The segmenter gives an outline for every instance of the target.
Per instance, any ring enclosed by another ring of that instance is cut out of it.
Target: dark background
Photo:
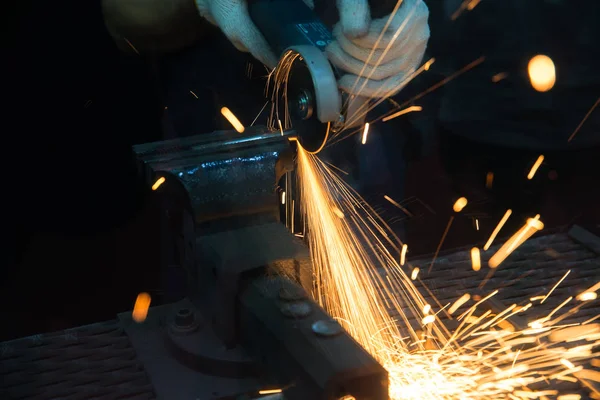
[[[4,239],[1,300],[3,327],[0,339],[24,336],[114,318],[116,313],[130,308],[138,292],[147,291],[160,299],[158,197],[137,179],[130,148],[133,144],[227,128],[217,111],[226,104],[247,125],[264,105],[263,88],[265,71],[248,56],[237,52],[217,31],[207,28],[204,39],[185,51],[159,59],[121,55],[103,26],[98,2],[66,2],[62,5],[24,1],[15,6],[3,39],[3,155]],[[442,250],[484,242],[508,206],[518,210],[506,232],[522,224],[525,217],[540,213],[548,229],[562,229],[575,222],[594,230],[600,220],[598,213],[597,149],[591,148],[572,153],[549,152],[534,181],[523,179],[539,153],[485,145],[452,136],[437,124],[436,112],[442,88],[418,101],[425,111],[379,127],[389,163],[373,166],[391,171],[387,187],[370,188],[364,195],[377,204],[385,193],[397,193],[397,200],[405,199],[416,218],[406,219],[399,210],[384,206],[383,215],[409,244],[409,257],[435,251],[450,216],[453,202],[460,196],[468,197],[471,205],[455,221]],[[430,2],[432,39],[427,57],[448,53],[439,2]],[[401,104],[442,79],[447,67],[440,63],[395,98]],[[496,176],[493,191],[485,188],[485,175],[492,169]],[[474,218],[479,218],[480,230],[475,229]],[[249,62],[253,73],[248,80]]]

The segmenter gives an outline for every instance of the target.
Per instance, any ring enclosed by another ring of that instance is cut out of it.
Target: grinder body
[[[305,45],[313,46],[323,50],[333,39],[330,29],[321,20],[314,11],[309,8],[302,0],[254,0],[249,2],[249,13],[252,20],[261,32],[276,55],[281,56],[289,47]]]
[[[334,40],[331,29],[338,19],[338,11],[333,0],[319,0],[314,2],[314,10],[307,6],[303,0],[249,0],[249,14],[255,24],[273,50],[280,58],[280,65],[290,69],[281,75],[286,79],[284,92],[277,94],[279,108],[284,104],[286,117],[298,135],[299,142],[309,152],[318,153],[323,147],[332,130],[336,132],[362,124],[364,119],[348,118],[367,103],[368,99],[341,93],[336,83],[341,74],[328,60],[324,52],[326,46]],[[379,18],[389,15],[396,5],[396,0],[371,1],[371,18]],[[350,120],[354,123],[350,127],[346,122]],[[289,57],[294,53],[298,56]]]

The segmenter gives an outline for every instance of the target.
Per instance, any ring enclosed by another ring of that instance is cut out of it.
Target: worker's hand
[[[221,30],[234,45],[240,51],[250,52],[254,57],[269,67],[274,68],[277,63],[277,59],[264,38],[249,16],[247,4],[246,0],[196,0],[196,4],[201,16],[205,18],[210,22],[218,26]]]
[[[428,23],[429,11],[423,0],[404,0],[393,16],[370,21],[368,0],[336,0],[341,20],[333,29],[335,40],[325,49],[332,64],[348,74],[342,76],[339,82],[340,88],[352,94],[369,97],[380,98],[392,96],[406,85],[422,60],[430,34]]]

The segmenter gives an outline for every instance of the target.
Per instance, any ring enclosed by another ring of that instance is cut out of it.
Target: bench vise
[[[162,199],[163,247],[161,252],[167,281],[177,270],[183,283],[171,291],[173,303],[151,309],[147,320],[140,324],[133,322],[128,312],[120,316],[142,361],[144,352],[156,354],[157,348],[148,349],[143,340],[150,330],[162,332],[165,353],[159,357],[146,357],[145,366],[159,398],[176,399],[174,388],[196,387],[181,397],[242,399],[276,394],[286,399],[375,400],[388,399],[388,379],[386,370],[352,338],[311,298],[314,277],[308,247],[281,222],[282,208],[280,183],[293,168],[295,131],[273,133],[264,128],[251,128],[241,135],[233,130],[136,146],[134,150],[141,173]],[[210,387],[198,387],[199,376],[209,377]],[[180,369],[184,365],[186,369],[175,377],[160,371]]]

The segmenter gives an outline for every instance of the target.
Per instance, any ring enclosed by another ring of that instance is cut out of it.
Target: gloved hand
[[[239,51],[249,52],[260,61],[271,68],[275,67],[278,61],[265,39],[250,18],[246,0],[195,0],[200,15],[218,27],[234,45]]]
[[[389,17],[378,19],[371,21],[368,0],[337,0],[337,6],[340,13],[340,21],[334,28],[333,33],[335,40],[326,49],[330,62],[346,73],[339,79],[339,87],[352,94],[368,97],[382,98],[394,95],[408,83],[408,78],[419,66],[423,58],[430,32],[427,21],[429,12],[423,0],[400,0],[402,3],[388,25]],[[386,28],[381,40],[377,42],[384,28]],[[305,0],[310,6],[311,0]]]

